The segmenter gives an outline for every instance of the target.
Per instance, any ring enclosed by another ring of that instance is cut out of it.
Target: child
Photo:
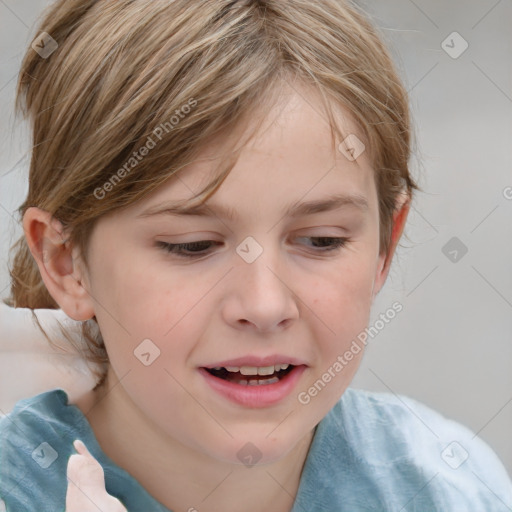
[[[20,208],[25,236],[18,243],[13,268],[11,306],[61,309],[71,318],[82,323],[88,346],[84,356],[102,368],[96,387],[71,403],[63,390],[55,389],[20,402],[0,424],[0,495],[7,511],[103,510],[154,511],[384,511],[512,510],[512,484],[494,452],[466,428],[405,397],[351,390],[349,386],[365,350],[358,337],[368,323],[372,302],[384,284],[417,186],[409,173],[410,133],[407,95],[375,30],[356,7],[342,0],[154,0],[59,0],[50,7],[22,64],[17,100],[32,119],[34,140],[28,196]]]

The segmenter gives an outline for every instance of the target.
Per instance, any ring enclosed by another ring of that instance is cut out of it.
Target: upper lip
[[[210,369],[217,367],[241,367],[245,366],[254,367],[267,367],[282,364],[289,364],[295,366],[306,365],[306,363],[298,358],[282,355],[273,355],[262,357],[250,355],[233,359],[220,361],[203,367]]]

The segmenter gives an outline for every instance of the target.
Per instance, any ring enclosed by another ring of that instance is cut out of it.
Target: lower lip
[[[261,408],[273,405],[279,402],[291,394],[302,374],[305,370],[307,366],[302,365],[296,367],[277,382],[272,384],[256,385],[241,385],[215,377],[203,368],[199,368],[199,370],[213,390],[231,401],[244,406],[252,408]]]

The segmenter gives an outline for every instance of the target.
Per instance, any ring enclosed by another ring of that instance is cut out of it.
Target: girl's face
[[[234,462],[272,462],[282,457],[308,435],[340,397],[352,379],[362,357],[363,349],[341,367],[334,365],[368,324],[371,302],[385,280],[385,256],[379,254],[379,220],[377,194],[372,169],[364,152],[353,162],[342,152],[332,155],[329,125],[308,102],[292,90],[273,121],[243,150],[240,159],[218,191],[207,202],[208,209],[194,214],[178,214],[170,210],[174,204],[188,200],[210,181],[215,162],[205,159],[197,162],[141,202],[100,219],[92,235],[89,251],[90,271],[83,282],[89,292],[114,372],[135,413],[179,443],[218,459]],[[341,125],[347,134],[358,133],[346,115]],[[222,146],[210,146],[204,157],[220,156]],[[323,382],[316,393],[308,391],[319,379]],[[330,369],[331,379],[321,378]]]

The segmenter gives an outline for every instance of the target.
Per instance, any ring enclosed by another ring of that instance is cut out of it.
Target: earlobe
[[[63,311],[73,319],[81,321],[88,320],[94,316],[94,310],[91,297],[83,285],[84,271],[79,264],[79,260],[73,253],[73,248],[67,238],[62,225],[57,219],[53,218],[49,212],[35,207],[29,207],[25,213],[23,220],[23,227],[28,246],[38,266],[43,281],[51,295]]]

